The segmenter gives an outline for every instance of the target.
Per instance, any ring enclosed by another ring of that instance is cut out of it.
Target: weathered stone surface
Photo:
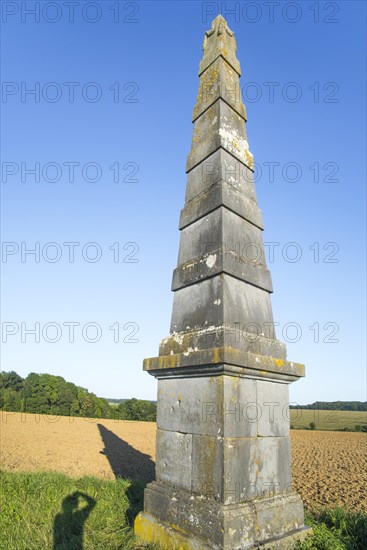
[[[240,365],[245,366],[249,360],[247,360],[245,355],[248,352],[268,357],[267,362],[270,357],[277,358],[277,363],[274,363],[275,370],[279,370],[286,358],[286,350],[285,345],[281,342],[268,337],[251,333],[248,329],[251,329],[251,325],[246,325],[242,326],[237,322],[234,324],[213,325],[201,327],[191,330],[191,328],[178,333],[174,332],[162,340],[159,353],[162,356],[176,354],[184,354],[185,358],[190,358],[193,352],[208,350],[212,348],[227,347],[242,353],[239,357]],[[255,363],[257,363],[261,360],[256,356]],[[256,367],[263,368],[262,364]],[[214,362],[224,361],[222,359],[218,360]],[[274,368],[268,369],[274,371]]]
[[[248,352],[245,354],[233,348],[222,346],[221,347],[149,358],[144,360],[144,369],[159,378],[175,376],[179,378],[189,377],[214,376],[221,374],[226,374],[231,376],[252,377],[260,379],[277,380],[285,382],[292,382],[304,375],[304,365]]]
[[[285,437],[259,438],[223,438],[219,436],[203,436],[193,435],[192,483],[191,494],[201,495],[226,504],[234,504],[256,500],[261,497],[266,497],[285,494],[291,491],[290,463],[290,453],[289,438]]]
[[[273,491],[275,494],[280,492],[284,493],[289,491],[291,486],[291,479],[290,442],[289,437],[258,437],[256,440],[256,463],[252,465],[257,481],[258,486],[265,494]]]
[[[156,461],[156,475],[157,479],[175,487],[191,490],[192,461],[192,435],[187,433],[183,434],[172,431],[161,430],[157,430],[156,453],[161,459]]]
[[[275,332],[269,293],[260,288],[231,276],[225,273],[213,276],[195,284],[178,289],[174,294],[173,309],[171,324],[171,333],[197,329],[203,330],[214,325],[218,326],[223,323],[233,328],[233,338],[237,338],[250,340],[252,334],[254,340],[258,335],[273,338]],[[218,256],[214,254],[206,259],[207,267],[215,273]]]
[[[221,207],[201,218],[194,223],[182,230],[181,235],[178,261],[178,265],[190,263],[212,254],[219,253],[224,242],[226,245],[227,255],[234,254],[240,257],[243,246],[248,242],[256,242],[261,250],[258,261],[259,265],[265,265],[264,254],[261,241],[261,233],[259,229],[242,219],[237,219],[236,214]],[[237,234],[228,233],[228,225],[238,223],[241,227],[244,233],[240,233],[240,228],[236,226]],[[236,246],[237,241],[241,246]],[[243,257],[243,262],[247,259]]]
[[[201,539],[195,538],[190,534],[181,532],[165,524],[160,523],[154,516],[144,513],[140,513],[135,520],[135,530],[138,537],[148,543],[158,543],[160,548],[164,550],[206,550],[233,549],[233,546],[222,546],[212,543],[208,545]],[[310,534],[311,530],[307,528],[300,528],[286,534],[285,536],[275,537],[264,543],[258,542],[250,548],[256,548],[266,550],[290,550],[294,549],[299,541],[302,541]],[[249,524],[252,519],[251,512],[249,511],[242,516],[244,539],[248,538],[245,534],[245,530],[252,530]],[[246,547],[242,546],[242,550],[251,546]],[[228,544],[232,544],[229,539]]]
[[[185,207],[181,212],[180,223],[179,228],[182,229],[220,207],[224,206],[229,210],[236,213],[244,219],[248,221],[257,227],[263,230],[262,217],[261,212],[257,206],[256,202],[242,194],[231,185],[225,181],[219,181],[186,203]]]
[[[223,274],[223,313],[224,321],[232,325],[239,323],[243,338],[248,337],[252,334],[255,340],[259,335],[275,339],[275,329],[269,293],[260,288],[236,278]]]
[[[197,101],[193,113],[193,122],[207,109],[216,101],[221,98],[230,105],[232,109],[236,111],[245,120],[247,119],[245,106],[242,102],[241,91],[238,74],[222,57],[218,57],[208,68],[207,70],[200,75],[200,81]]]
[[[205,33],[203,47],[204,54],[199,69],[199,76],[219,57],[221,57],[241,76],[240,64],[236,57],[236,42],[233,31],[229,29],[226,21],[222,16],[218,16],[213,20],[211,29]]]
[[[289,436],[289,396],[288,385],[275,382],[270,382],[262,380],[257,380],[257,403],[261,409],[261,415],[258,424],[258,428],[257,435],[262,437],[271,436]]]
[[[188,378],[183,385],[181,378],[163,379],[158,382],[158,400],[157,425],[159,429],[185,433],[198,434],[231,438],[238,437],[253,437],[260,436],[289,437],[289,408],[288,385],[278,382],[227,376],[210,377]]]
[[[192,485],[191,490],[192,494],[201,495],[215,498],[220,501],[222,497],[224,478],[223,447],[224,440],[220,435],[214,436],[193,435],[193,462],[194,466],[192,470]]]
[[[227,183],[233,190],[237,191],[239,196],[244,197],[256,203],[256,196],[253,172],[244,164],[238,160],[225,150],[221,148],[215,151],[187,174],[187,183],[185,199],[187,203],[196,198],[201,194],[206,192],[214,185],[222,181]]]
[[[192,493],[214,498],[227,504],[250,500],[258,497],[290,490],[290,449],[288,431],[284,426],[284,437],[274,437],[278,423],[273,399],[275,390],[267,387],[272,384],[286,388],[284,384],[224,376],[186,379],[184,384],[178,378],[159,380],[157,426],[157,454],[162,455],[161,466],[157,468],[157,478],[175,487],[191,489]],[[273,437],[255,437],[265,431],[269,432]],[[171,465],[162,457],[170,457]],[[257,394],[259,386],[261,397]]]
[[[191,150],[188,157],[186,167],[187,173],[191,170],[220,147],[221,147],[252,170],[254,170],[254,163],[253,156],[249,150],[246,131],[243,118],[221,99],[213,103],[200,117],[195,120],[194,127]]]
[[[295,541],[305,537],[307,533],[303,526],[303,507],[299,496],[295,493],[259,498],[248,503],[224,505],[214,500],[192,495],[187,492],[152,483],[147,486],[145,493],[145,512],[137,517],[137,533],[150,542],[159,541],[163,550],[171,550],[175,534],[172,529],[182,536],[184,540],[176,539],[181,543],[195,545],[187,548],[209,548],[225,550],[235,550],[260,547],[290,549]],[[166,531],[171,535],[170,546],[165,544],[164,536],[161,535],[161,530]],[[148,524],[159,522],[160,529],[141,527],[143,522]]]
[[[270,273],[266,268],[265,253],[260,229],[226,208],[220,207],[182,230],[178,262],[178,268],[174,271],[172,289],[175,290],[202,281],[217,274],[226,273],[262,289],[268,292],[272,292],[272,285]]]
[[[158,544],[161,549],[174,550],[210,550],[214,548],[219,548],[219,546],[208,546],[201,540],[193,538],[190,534],[180,532],[170,525],[162,523],[155,518],[155,516],[145,513],[141,513],[135,518],[134,528],[136,536],[144,543]]]
[[[206,377],[186,379],[184,385],[179,377],[159,380],[158,385],[158,395],[157,428],[164,430],[170,430],[178,432],[218,437],[255,437],[257,433],[257,423],[253,405],[256,401],[256,380],[227,376]]]
[[[178,264],[173,276],[174,297],[170,333],[161,343],[158,357],[145,359],[143,368],[158,379],[156,481],[146,487],[143,513],[136,518],[135,531],[143,542],[157,542],[166,550],[241,550],[253,548],[289,549],[306,535],[301,498],[291,490],[291,459],[289,431],[288,384],[304,375],[304,365],[287,361],[285,345],[276,339],[270,296],[272,289],[271,277],[266,265],[262,235],[262,215],[257,205],[253,174],[253,161],[247,141],[245,108],[242,103],[239,85],[240,68],[236,56],[236,41],[222,16],[218,16],[204,39],[204,55],[200,67],[200,88],[194,111],[194,128],[192,145],[187,162],[187,185],[185,206],[181,213],[181,234]]]

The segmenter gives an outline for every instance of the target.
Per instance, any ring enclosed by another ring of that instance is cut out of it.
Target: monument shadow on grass
[[[155,479],[155,464],[149,455],[143,453],[137,450],[110,430],[101,424],[97,424],[104,444],[104,449],[101,453],[106,456],[110,464],[112,470],[116,478],[120,478],[129,479],[131,483],[126,491],[126,495],[129,501],[129,507],[126,513],[128,521],[132,525],[136,516],[143,508],[144,489],[147,484]]]

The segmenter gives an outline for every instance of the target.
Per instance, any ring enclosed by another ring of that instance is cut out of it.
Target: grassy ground
[[[313,536],[307,538],[302,544],[298,544],[297,550],[365,550],[367,547],[367,516],[360,513],[347,512],[346,510],[339,508],[332,510],[325,510],[311,512],[306,515],[306,524],[313,527]]]
[[[135,515],[142,509],[144,484],[126,480],[104,481],[89,476],[76,480],[57,473],[0,473],[1,499],[0,530],[2,534],[0,545],[0,550],[131,550],[139,548],[133,534],[132,525]],[[367,517],[357,513],[349,513],[342,509],[308,513],[307,524],[313,527],[315,535],[298,546],[298,550],[361,550],[367,548]]]
[[[309,428],[311,422],[315,422],[317,430],[341,430],[345,428],[355,430],[355,425],[366,426],[367,424],[367,412],[357,411],[338,411],[290,409],[290,422],[293,427],[300,429]]]
[[[62,474],[54,473],[8,473],[0,472],[1,498],[0,529],[2,535],[0,541],[1,550],[125,550],[137,549],[131,525],[135,516],[142,507],[144,485],[121,479],[114,481],[105,481],[90,477],[84,477],[78,480],[72,479]]]

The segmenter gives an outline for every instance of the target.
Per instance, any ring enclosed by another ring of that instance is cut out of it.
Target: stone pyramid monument
[[[178,263],[173,275],[174,299],[170,335],[161,342],[158,357],[144,360],[144,369],[158,379],[156,478],[145,490],[144,511],[135,519],[135,532],[142,542],[157,542],[166,550],[272,548],[288,549],[309,532],[304,525],[303,505],[299,495],[292,490],[288,399],[288,384],[304,376],[304,365],[287,361],[285,345],[276,339],[270,297],[272,290],[271,275],[266,266],[262,236],[262,216],[257,204],[253,176],[253,157],[249,150],[246,131],[246,110],[242,102],[239,83],[240,65],[236,57],[236,41],[224,18],[219,15],[205,34],[202,59],[199,70],[200,84],[193,116],[194,127],[191,150],[187,160],[187,185],[185,205],[181,213],[180,226],[181,234]]]

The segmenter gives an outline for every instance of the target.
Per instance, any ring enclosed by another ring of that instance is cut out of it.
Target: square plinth
[[[157,543],[162,550],[242,550],[254,548],[289,550],[313,531],[303,524],[303,506],[299,495],[294,492],[282,495],[257,499],[237,505],[224,505],[213,500],[193,495],[187,492],[154,482],[148,485],[145,492],[145,511],[139,514],[135,521],[135,532],[140,542],[148,544]]]

